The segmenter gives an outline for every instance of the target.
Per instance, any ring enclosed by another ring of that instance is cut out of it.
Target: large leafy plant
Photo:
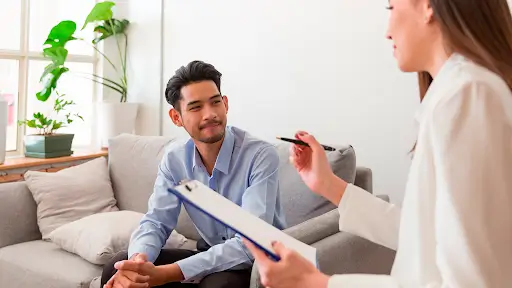
[[[86,74],[90,80],[101,84],[119,93],[120,95],[120,102],[126,102],[128,86],[126,72],[126,58],[128,39],[126,31],[129,25],[129,21],[125,19],[121,20],[113,18],[113,13],[112,9],[116,4],[108,0],[96,4],[90,12],[85,21],[80,31],[84,30],[89,25],[95,25],[94,30],[96,37],[90,43],[86,40],[77,36],[77,25],[74,21],[66,20],[60,22],[52,28],[43,46],[43,56],[52,61],[45,69],[40,80],[43,84],[43,88],[36,95],[37,99],[41,101],[45,101],[50,97],[57,87],[58,81],[62,75],[70,70],[65,66],[68,53],[66,46],[70,41],[83,41],[89,43],[114,69],[118,75],[118,79],[114,80],[94,74]],[[121,65],[120,69],[103,53],[96,47],[97,44],[111,37],[115,38],[120,61]],[[121,48],[120,38],[124,38],[124,46]]]

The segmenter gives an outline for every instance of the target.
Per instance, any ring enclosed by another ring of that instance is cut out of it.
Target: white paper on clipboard
[[[317,267],[316,248],[308,245],[290,236],[268,223],[245,210],[239,206],[211,189],[199,181],[194,180],[184,181],[179,185],[169,190],[169,192],[174,194],[183,201],[188,203],[212,218],[233,230],[266,252],[269,256],[275,260],[280,260],[274,252],[271,244],[273,240],[281,242],[284,246],[297,252]]]

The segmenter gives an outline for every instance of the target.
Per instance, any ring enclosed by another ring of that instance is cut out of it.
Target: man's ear
[[[175,109],[173,108],[169,110],[169,115],[172,121],[175,125],[179,127],[183,127],[183,125],[180,113]]]
[[[228,97],[226,96],[222,96],[222,99],[226,109],[226,113],[228,112],[229,108],[229,104]]]

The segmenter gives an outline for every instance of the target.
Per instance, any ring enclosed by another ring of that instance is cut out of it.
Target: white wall
[[[129,29],[127,64],[128,92],[128,102],[136,102],[140,104],[135,134],[144,135],[161,135],[162,86],[162,44],[163,38],[161,33],[162,29],[162,0],[116,0],[115,17],[128,19],[131,23]],[[104,49],[114,63],[120,67],[117,47],[113,39],[107,39]],[[119,94],[110,90],[109,88],[104,88],[103,94],[106,101],[119,101]],[[103,66],[106,75],[115,75],[115,72],[108,63],[104,61]]]
[[[373,168],[376,193],[391,195],[393,202],[401,202],[410,160],[408,153],[415,139],[413,116],[419,103],[415,74],[402,74],[397,68],[392,53],[391,43],[385,38],[388,11],[384,9],[385,1],[379,4],[372,0],[345,1],[333,0],[312,1],[306,0],[261,0],[255,1],[221,0],[212,1],[202,0],[173,1],[167,0],[119,0],[126,8],[126,14],[132,22],[129,47],[131,101],[144,103],[137,133],[144,135],[158,135],[162,124],[163,135],[174,136],[186,135],[184,131],[175,127],[167,116],[169,107],[162,95],[166,82],[180,66],[197,59],[213,63],[223,74],[222,92],[230,98],[229,124],[243,128],[255,135],[271,141],[277,136],[291,136],[299,129],[310,131],[326,144],[352,144],[357,151],[358,164]],[[163,20],[163,44],[160,26]],[[164,3],[163,18],[160,7]]]
[[[202,0],[175,1],[165,0],[164,21],[164,80],[170,78],[176,69],[192,60],[199,59],[213,63],[223,74],[222,92],[228,95],[230,101],[229,122],[273,142],[274,136],[292,136],[297,129],[308,130],[324,143],[352,144],[356,150],[359,164],[373,168],[376,193],[390,193],[393,202],[401,202],[410,159],[408,153],[415,139],[413,116],[419,103],[416,76],[399,72],[392,56],[392,45],[385,37],[388,11],[384,9],[386,1],[363,0],[353,1],[325,0],[320,1],[300,0],[263,0],[255,1],[223,0],[212,1]],[[175,128],[166,116],[163,123],[164,135],[183,135],[183,131]],[[165,103],[164,114],[169,109]]]

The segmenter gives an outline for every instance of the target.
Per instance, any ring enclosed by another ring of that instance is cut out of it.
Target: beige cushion
[[[95,214],[67,224],[63,225],[51,232],[49,236],[50,240],[66,251],[76,254],[93,264],[104,265],[114,256],[121,251],[127,250],[129,245],[131,235],[138,227],[143,214],[137,212],[125,210],[126,211],[119,211]],[[180,248],[186,243],[187,239],[183,236],[175,231],[173,231],[168,240],[164,248]]]
[[[37,218],[39,229],[42,235],[43,239],[48,239],[49,234],[55,229],[63,225],[93,214],[103,212],[118,211],[109,176],[106,159],[101,157],[82,164],[53,173],[49,173],[36,171],[27,171],[24,176],[27,184],[37,205]]]
[[[170,137],[158,136],[141,136],[129,134],[122,134],[109,140],[109,159],[110,175],[118,205],[121,210],[129,210],[146,213],[148,208],[148,200],[153,191],[159,165],[167,149],[176,145],[180,145],[187,139],[175,139]],[[201,238],[197,230],[186,211],[182,206],[177,225],[176,230],[189,239],[198,240]],[[130,154],[130,158],[125,156]]]

